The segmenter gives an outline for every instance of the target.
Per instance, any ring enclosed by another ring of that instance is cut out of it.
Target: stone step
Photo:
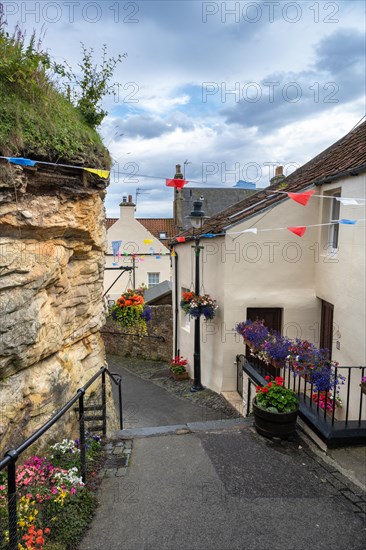
[[[85,406],[84,408],[84,412],[95,411],[102,411],[103,409],[102,405],[96,405],[92,406]],[[79,407],[75,407],[75,411],[79,412]]]
[[[218,432],[222,432],[252,427],[253,423],[253,418],[239,418],[235,419],[219,420],[203,422],[192,422],[185,424],[140,428],[119,430],[112,435],[111,439],[116,440],[140,438],[167,435],[184,435],[192,433],[213,431]]]

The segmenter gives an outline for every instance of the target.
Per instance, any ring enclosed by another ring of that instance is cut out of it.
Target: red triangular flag
[[[294,193],[288,192],[288,197],[300,204],[304,206],[306,206],[309,200],[314,193],[315,192],[314,190],[310,190],[302,193]]]
[[[186,238],[184,237],[178,237],[176,238],[177,242],[185,242],[186,240]]]
[[[188,183],[188,180],[180,179],[166,179],[166,186],[173,187],[174,187],[178,189],[182,189],[184,186],[184,185]]]
[[[302,237],[306,231],[307,227],[305,226],[299,226],[297,227],[288,227],[287,229],[289,230],[300,237]]]

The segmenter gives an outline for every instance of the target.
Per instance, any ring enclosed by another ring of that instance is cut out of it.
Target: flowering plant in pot
[[[361,386],[361,392],[366,394],[366,376],[363,376],[361,379],[360,388]]]
[[[276,377],[273,381],[269,375],[264,378],[268,383],[264,386],[256,386],[256,396],[253,401],[253,407],[255,426],[258,433],[267,437],[278,437],[284,439],[292,437],[296,430],[296,421],[298,413],[299,403],[296,394],[290,389],[284,387],[284,381],[282,377]]]
[[[129,289],[122,294],[110,311],[111,318],[119,324],[127,333],[132,334],[136,333],[142,336],[147,334],[147,323],[151,318],[151,308],[145,305],[142,289],[137,290]]]
[[[190,315],[195,318],[199,318],[202,314],[206,320],[214,318],[218,306],[215,299],[214,301],[209,294],[199,295],[192,292],[188,291],[183,293],[182,298],[180,305],[185,313]]]
[[[170,370],[172,374],[175,379],[188,379],[189,375],[186,369],[188,362],[183,356],[175,356],[170,362]]]

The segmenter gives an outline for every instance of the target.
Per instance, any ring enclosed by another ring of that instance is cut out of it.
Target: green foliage
[[[27,42],[25,33],[17,26],[12,35],[7,30],[7,24],[4,18],[2,5],[0,2],[0,154],[7,156],[25,156],[57,162],[71,162],[77,164],[88,164],[97,168],[105,168],[110,166],[110,157],[100,137],[91,124],[87,123],[82,111],[75,108],[68,98],[61,94],[54,83],[55,73],[48,53],[42,51],[42,38],[37,39],[34,32]],[[97,94],[99,98],[102,90],[98,88]]]
[[[64,544],[69,550],[74,549],[81,540],[83,535],[87,529],[94,514],[97,504],[97,499],[89,490],[85,489],[76,494],[57,514],[57,521],[52,528],[52,539],[56,540],[58,544]]]
[[[102,61],[100,65],[94,63],[93,57],[94,49],[87,50],[83,43],[81,43],[83,55],[82,62],[78,65],[82,74],[75,74],[73,70],[67,63],[63,64],[53,64],[54,71],[66,80],[63,89],[67,97],[78,109],[88,124],[94,127],[98,126],[108,113],[101,108],[100,103],[103,97],[113,92],[109,86],[109,82],[112,77],[116,67],[127,54],[121,54],[116,58],[113,57],[107,58],[107,48],[106,44],[103,45],[102,54]]]
[[[295,411],[298,407],[298,400],[296,395],[293,390],[284,387],[282,378],[278,377],[274,382],[269,382],[266,386],[262,387],[258,386],[257,389],[256,400],[256,404],[260,407],[268,411],[278,413],[286,413]]]

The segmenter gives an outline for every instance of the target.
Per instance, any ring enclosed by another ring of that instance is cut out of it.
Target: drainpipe
[[[175,306],[175,315],[174,338],[174,356],[175,356],[179,355],[178,350],[178,316],[179,312],[178,299],[178,255],[176,251],[175,252],[176,254],[174,258],[175,260],[175,271],[174,284]]]

